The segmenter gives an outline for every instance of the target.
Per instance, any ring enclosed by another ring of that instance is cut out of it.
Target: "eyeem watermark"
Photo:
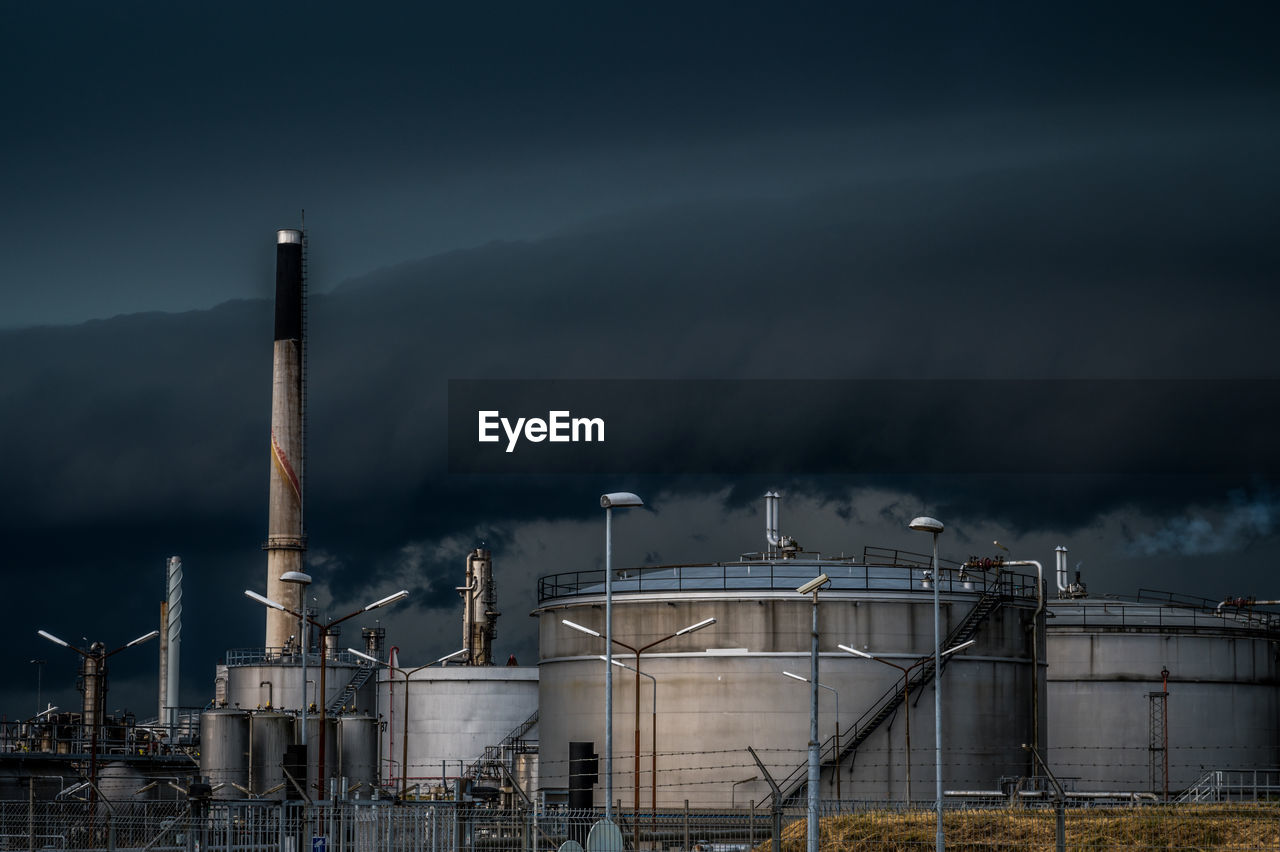
[[[507,439],[506,453],[512,453],[521,438],[530,442],[539,443],[545,440],[553,443],[604,442],[605,423],[603,418],[571,417],[571,412],[567,410],[549,411],[547,419],[537,418],[517,418],[514,422],[500,415],[499,410],[479,410],[478,414],[478,441],[482,443],[497,442],[501,440],[500,429]]]

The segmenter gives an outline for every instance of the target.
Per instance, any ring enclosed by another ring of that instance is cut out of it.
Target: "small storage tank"
[[[535,799],[535,794],[538,788],[538,755],[536,751],[525,751],[516,753],[513,757],[513,777],[525,794],[531,799]]]
[[[363,799],[371,797],[377,782],[377,721],[372,716],[364,715],[340,716],[337,722],[338,740],[338,763],[336,775],[347,779],[347,789],[356,791],[351,795]]]
[[[401,787],[405,746],[408,753],[408,788],[420,783],[423,790],[439,784],[442,774],[451,780],[464,773],[483,755],[486,747],[501,745],[508,736],[521,731],[532,738],[531,727],[538,712],[539,668],[528,666],[435,666],[415,672],[408,683],[408,736],[405,740],[405,680],[402,674],[381,672],[379,683],[381,713],[390,721],[382,737],[383,779],[397,791]],[[413,669],[410,663],[401,663],[402,668]]]
[[[249,775],[249,714],[239,710],[229,709],[206,710],[201,716],[200,772],[216,789],[212,796],[220,801],[245,798],[241,788],[248,789]]]
[[[321,720],[318,715],[308,715],[306,722],[306,733],[308,768],[307,788],[309,797],[324,799],[329,798],[329,784],[321,785],[319,781],[319,773]],[[340,764],[340,753],[338,749],[337,730],[338,719],[328,715],[325,720],[324,756],[325,762],[325,774],[330,779],[337,778]],[[301,726],[301,717],[296,720],[295,728]]]
[[[249,727],[249,788],[255,796],[275,800],[284,798],[284,788],[285,780],[282,766],[287,746],[294,742],[294,717],[274,712],[255,712],[250,714]]]
[[[98,766],[97,785],[102,797],[113,805],[118,805],[144,801],[155,796],[137,792],[149,782],[138,769],[120,762],[106,762]]]
[[[1145,592],[1136,599],[1101,597],[1050,601],[1047,625],[1049,762],[1057,775],[1076,779],[1081,790],[1165,793],[1165,758],[1170,795],[1189,787],[1208,770],[1261,768],[1280,765],[1280,616],[1177,595]]]

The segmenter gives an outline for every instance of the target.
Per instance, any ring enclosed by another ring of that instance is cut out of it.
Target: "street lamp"
[[[605,579],[606,615],[606,677],[605,700],[605,766],[606,786],[605,819],[612,822],[612,764],[613,742],[612,703],[612,537],[611,529],[613,508],[641,507],[644,503],[639,496],[630,492],[613,492],[600,496],[600,506],[606,510],[606,556]]]
[[[639,713],[640,677],[642,673],[639,669],[641,655],[648,650],[671,639],[692,633],[717,623],[716,617],[709,617],[638,648],[634,647],[615,638],[610,642],[632,652],[636,661],[635,735],[634,772],[634,807],[637,814],[639,807],[639,760],[640,740]],[[605,638],[599,632],[565,619],[561,622],[571,628],[598,638]],[[634,838],[635,849],[639,847],[639,822],[635,819]],[[611,654],[606,654],[607,671],[611,672],[613,660]],[[607,691],[611,686],[611,678],[606,684]],[[655,789],[654,796],[656,801],[656,776],[654,780]]]
[[[88,650],[75,647],[45,630],[37,630],[38,635],[56,644],[73,651],[84,658],[85,684],[86,694],[92,687],[92,720],[90,734],[90,764],[91,802],[96,804],[97,786],[97,762],[99,731],[106,706],[105,697],[105,687],[106,659],[124,650],[144,643],[160,635],[160,630],[154,630],[135,639],[109,652],[105,652],[105,645],[100,642],[93,643]]]
[[[840,746],[839,713],[839,692],[831,687],[818,682],[817,687],[827,690],[833,694],[835,701],[835,752],[837,756],[837,764],[835,773],[837,801],[842,798],[839,765]],[[809,683],[809,678],[784,670],[783,675],[798,681]]]
[[[407,748],[408,734],[409,684],[411,675],[428,667],[445,662],[468,653],[468,649],[464,648],[446,655],[422,666],[407,670],[352,648],[347,648],[349,653],[373,663],[382,665],[393,671],[397,671],[403,674],[405,682],[403,704],[402,771],[401,798],[402,802],[407,795],[408,761]]]
[[[325,797],[326,789],[325,764],[327,708],[326,677],[326,651],[329,632],[335,626],[349,619],[381,607],[400,601],[409,595],[408,590],[401,590],[336,619],[321,623],[304,614],[300,613],[266,597],[250,590],[244,590],[246,596],[267,606],[292,615],[309,623],[320,630],[320,715],[319,720],[320,738],[317,767],[318,771],[317,777],[321,798]],[[305,690],[306,684],[304,679],[303,688],[303,702],[305,706]]]
[[[909,806],[911,799],[911,763],[909,673],[916,668],[932,660],[930,656],[922,657],[910,665],[905,667],[887,660],[881,655],[871,654],[846,645],[838,645],[837,647],[851,654],[890,666],[902,672],[906,724],[905,733],[906,791],[905,801]],[[946,656],[972,646],[977,640],[971,639],[942,652],[941,656]],[[935,691],[940,673],[935,667]]]
[[[938,536],[944,529],[942,522],[928,516],[921,516],[912,520],[909,525],[910,530],[932,533],[932,565],[934,648],[935,675],[940,669],[941,654],[940,649],[940,609],[939,596],[940,580],[937,542]],[[941,689],[940,680],[935,677],[934,691],[935,697],[935,765],[936,795],[936,833],[935,846],[936,852],[943,852],[945,845],[943,823],[941,738]]]
[[[818,789],[820,782],[820,752],[818,726],[819,640],[818,625],[818,591],[830,583],[828,575],[823,573],[797,588],[799,594],[812,594],[811,658],[810,687],[810,733],[808,747],[807,852],[818,852],[819,838],[818,813]],[[839,772],[837,753],[837,778]]]

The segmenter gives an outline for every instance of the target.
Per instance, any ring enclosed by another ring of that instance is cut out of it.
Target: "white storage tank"
[[[502,666],[448,666],[425,668],[412,674],[408,684],[408,720],[406,740],[405,709],[406,683],[402,672],[382,671],[378,685],[380,715],[389,722],[381,740],[382,776],[393,789],[400,790],[406,773],[402,769],[407,746],[407,789],[419,784],[422,791],[439,784],[443,776],[450,784],[483,756],[486,747],[500,745],[504,739],[537,717],[539,671],[536,667]],[[412,665],[400,663],[401,669],[412,670]],[[524,736],[536,736],[531,728]]]

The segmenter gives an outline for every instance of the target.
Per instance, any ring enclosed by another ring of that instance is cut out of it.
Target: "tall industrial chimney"
[[[267,596],[298,612],[302,611],[302,586],[281,581],[281,576],[290,571],[302,571],[305,542],[303,526],[303,342],[303,284],[302,265],[303,231],[288,229],[277,231],[277,259],[271,436],[271,470],[269,496],[269,529],[265,548],[267,552]],[[297,630],[297,619],[284,612],[267,607],[265,647],[282,648]]]

